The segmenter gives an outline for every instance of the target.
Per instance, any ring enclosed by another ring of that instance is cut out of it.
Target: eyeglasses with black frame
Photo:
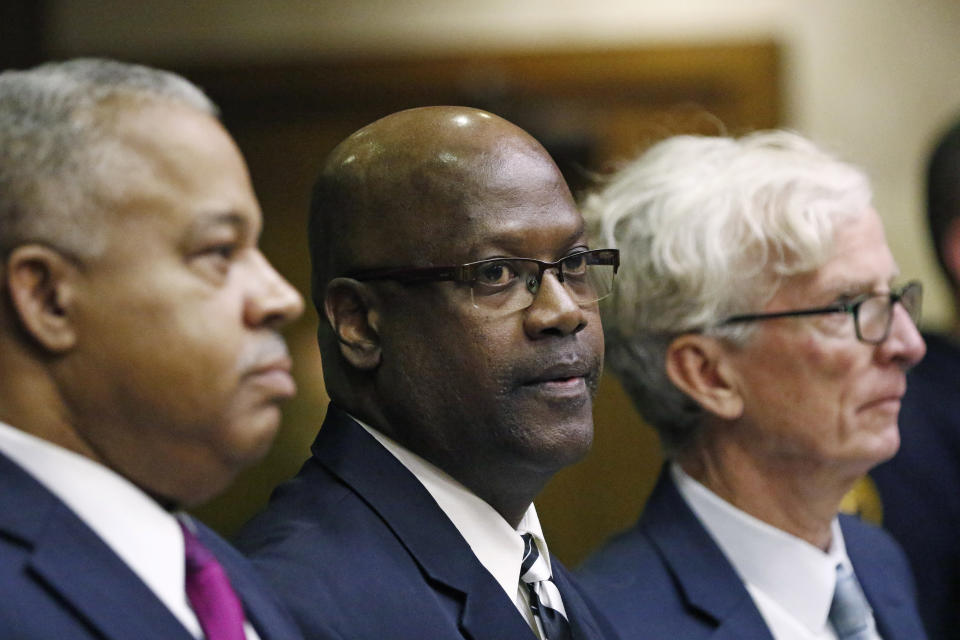
[[[916,326],[920,321],[923,292],[922,284],[918,281],[912,281],[899,288],[886,293],[874,293],[862,295],[851,300],[822,307],[788,311],[744,314],[731,316],[721,322],[720,326],[738,323],[772,319],[838,313],[847,313],[853,316],[856,335],[861,342],[875,345],[884,342],[889,335],[892,323],[894,305],[900,302]]]
[[[474,307],[491,309],[506,313],[522,310],[532,305],[546,271],[554,270],[558,281],[563,284],[570,297],[581,307],[586,307],[606,297],[611,293],[615,275],[619,267],[619,249],[596,249],[575,252],[553,262],[527,258],[494,258],[453,266],[412,267],[369,269],[352,273],[345,276],[359,281],[388,280],[408,284],[447,281],[469,284],[471,292],[471,302]]]

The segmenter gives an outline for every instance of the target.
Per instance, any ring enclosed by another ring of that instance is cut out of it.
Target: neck
[[[515,460],[496,450],[486,451],[468,450],[455,442],[448,442],[435,438],[424,438],[415,430],[396,428],[396,423],[387,418],[376,402],[350,402],[351,397],[338,394],[333,400],[339,407],[443,471],[488,504],[504,518],[513,528],[517,527],[533,501],[553,475],[555,470],[548,472],[531,468],[531,465]]]
[[[5,366],[8,362],[0,366],[0,420],[20,430],[101,463],[100,457],[80,435],[76,429],[65,402],[53,380],[39,367]],[[16,360],[15,356],[9,360]]]
[[[480,460],[469,457],[469,452],[423,452],[411,449],[416,453],[441,469],[489,505],[502,516],[511,527],[516,529],[532,503],[552,475],[534,474],[500,459],[494,460]]]
[[[512,528],[517,529],[521,521],[545,482],[540,484],[536,489],[523,490],[514,486],[512,490],[505,488],[501,491],[491,491],[489,486],[470,485],[458,478],[458,480],[491,506],[503,517]],[[488,478],[485,484],[489,484]]]
[[[831,523],[838,513],[841,500],[856,480],[857,476],[841,475],[834,469],[787,456],[771,458],[762,456],[727,439],[707,436],[690,450],[677,457],[677,461],[686,473],[735,507],[768,524],[804,540],[825,552],[831,543]]]

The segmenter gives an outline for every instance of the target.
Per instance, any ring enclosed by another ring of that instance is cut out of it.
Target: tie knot
[[[545,640],[572,640],[570,627],[559,591],[552,580],[548,563],[540,553],[533,535],[527,532],[520,535],[524,542],[524,555],[521,565],[521,580],[526,584],[529,594],[529,602],[530,608],[541,629],[541,637]]]
[[[835,567],[837,572],[835,590],[829,614],[829,619],[835,630],[840,640],[860,640],[872,637],[871,631],[873,624],[872,610],[866,598],[852,569],[842,562]]]
[[[525,533],[521,535],[524,541],[524,554],[521,566],[521,579],[527,583],[531,583],[540,582],[551,578],[550,570],[546,561],[540,554],[533,535],[529,533]]]
[[[180,526],[184,537],[186,567],[188,574],[200,571],[213,563],[217,563],[216,559],[213,555],[200,541],[187,525],[181,522]]]

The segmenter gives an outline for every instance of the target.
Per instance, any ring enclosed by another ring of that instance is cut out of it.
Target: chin
[[[215,498],[226,490],[238,474],[232,470],[223,469],[218,466],[216,470],[208,468],[191,473],[180,473],[177,479],[178,483],[155,492],[148,492],[163,506],[170,509],[193,508],[204,504]]]
[[[555,430],[551,430],[551,437],[545,440],[541,440],[539,450],[536,454],[546,467],[556,470],[569,466],[581,461],[590,451],[593,440],[593,426],[592,421],[586,424],[568,424],[558,426]]]
[[[267,454],[273,443],[281,422],[281,413],[279,407],[270,405],[228,427],[230,442],[223,445],[223,449],[230,452],[229,456],[236,465],[242,468],[256,463]]]
[[[863,468],[862,473],[866,473],[876,466],[891,459],[898,451],[900,443],[899,431],[895,425],[894,426],[874,435],[861,451],[857,458],[863,461]]]

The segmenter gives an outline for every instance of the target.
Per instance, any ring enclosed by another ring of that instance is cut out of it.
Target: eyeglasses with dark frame
[[[557,279],[576,303],[584,308],[611,294],[614,277],[619,267],[619,249],[595,249],[575,252],[553,262],[527,258],[492,258],[454,266],[413,267],[369,269],[351,273],[345,276],[359,281],[389,280],[405,284],[414,284],[443,281],[451,281],[470,285],[472,306],[491,308],[511,312],[529,307],[537,294],[546,271],[555,270]]]
[[[889,335],[893,317],[893,308],[896,303],[901,303],[916,326],[919,322],[921,312],[923,288],[919,281],[910,281],[901,288],[885,293],[873,293],[859,296],[847,302],[838,303],[822,307],[788,311],[756,313],[735,315],[727,318],[721,322],[720,326],[738,323],[772,319],[838,313],[847,313],[853,316],[856,335],[861,342],[875,345],[884,342]]]

